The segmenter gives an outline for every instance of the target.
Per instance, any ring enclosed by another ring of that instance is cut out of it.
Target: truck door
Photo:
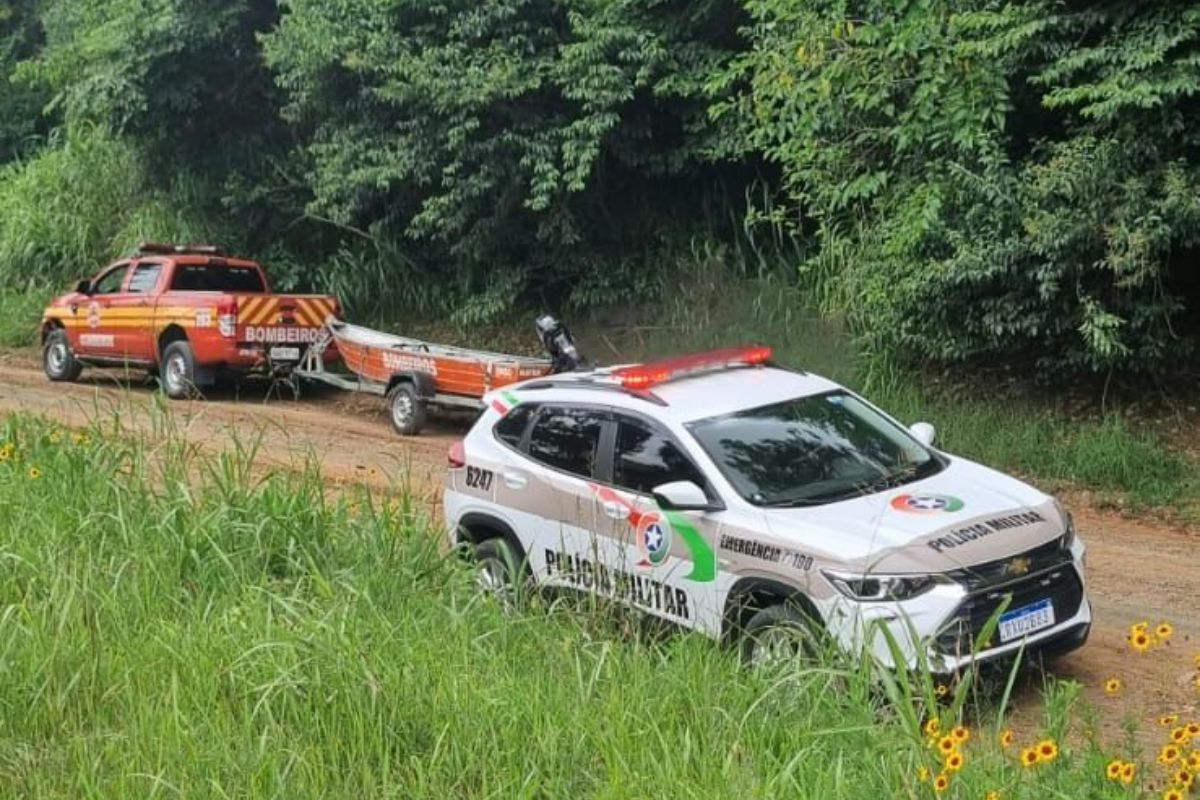
[[[118,337],[118,342],[126,361],[134,363],[146,363],[155,361],[155,346],[157,331],[155,308],[158,285],[163,272],[163,263],[150,260],[135,261],[125,292],[112,297],[110,302],[114,319],[121,327]]]
[[[120,322],[114,317],[113,300],[122,294],[130,263],[126,261],[114,265],[103,272],[92,282],[90,295],[77,311],[81,324],[76,328],[79,332],[78,339],[73,345],[77,353],[83,356],[108,360],[119,360],[123,354]]]

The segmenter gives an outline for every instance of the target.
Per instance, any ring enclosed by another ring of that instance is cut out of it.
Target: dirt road
[[[1192,686],[1193,654],[1200,652],[1200,555],[1200,532],[1172,528],[1153,521],[1142,521],[1087,507],[1081,499],[1065,497],[1076,516],[1078,530],[1087,543],[1090,590],[1096,621],[1088,646],[1056,663],[1055,671],[1083,682],[1086,696],[1106,713],[1112,727],[1128,712],[1143,722],[1169,712],[1200,719],[1200,692]],[[332,392],[310,397],[262,402],[264,387],[256,384],[239,394],[232,391],[214,393],[206,401],[171,405],[172,417],[188,439],[205,448],[220,449],[235,440],[247,445],[260,440],[259,461],[265,466],[296,466],[312,455],[320,460],[328,477],[336,481],[360,482],[386,488],[400,481],[434,504],[448,446],[465,431],[468,418],[434,420],[422,436],[404,440],[393,434],[377,399]],[[130,380],[93,370],[77,385],[50,384],[41,373],[36,353],[30,351],[0,352],[0,414],[16,411],[41,413],[77,427],[100,415],[107,420],[118,411],[124,425],[134,429],[151,430],[156,395],[137,374]],[[1125,641],[1128,627],[1138,620],[1172,622],[1176,629],[1170,645],[1145,655],[1132,654]],[[1105,697],[1102,686],[1108,677],[1121,677],[1127,688],[1117,697]]]

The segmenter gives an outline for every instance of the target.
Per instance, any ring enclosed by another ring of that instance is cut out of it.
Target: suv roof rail
[[[224,248],[218,245],[204,244],[178,244],[143,242],[137,248],[137,255],[147,255],[151,254],[162,255],[197,255],[222,256],[226,254]]]

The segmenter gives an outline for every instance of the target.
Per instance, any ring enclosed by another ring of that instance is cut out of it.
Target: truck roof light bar
[[[143,242],[138,247],[138,254],[177,255],[187,254],[194,255],[222,256],[226,253],[221,246],[213,245],[169,244],[165,243]]]

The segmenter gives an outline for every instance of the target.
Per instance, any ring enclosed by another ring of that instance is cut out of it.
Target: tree
[[[46,98],[40,93],[27,86],[13,80],[17,65],[35,54],[41,43],[41,27],[34,3],[30,0],[0,0],[0,164],[4,164],[30,148],[32,141],[45,132],[41,114]]]
[[[419,0],[287,0],[280,29],[266,37],[267,57],[289,99],[285,112],[304,140],[303,157],[310,161],[311,213],[386,240],[407,237],[421,267],[414,279],[456,284],[478,294],[465,316],[479,318],[506,308],[527,291],[560,297],[614,263],[605,256],[627,255],[662,231],[662,222],[679,208],[694,208],[698,192],[679,189],[704,183],[696,173],[706,135],[704,81],[724,59],[732,25],[722,24],[737,9],[715,0],[699,3],[623,0],[454,0],[433,4]]]
[[[808,267],[839,285],[842,302],[858,328],[883,350],[942,361],[1035,354],[1045,370],[1155,369],[1181,350],[1176,326],[1187,299],[1171,288],[1196,249],[1200,155],[1196,147],[1200,9],[1182,1],[1147,4],[912,0],[819,0],[801,5],[787,0],[747,0],[755,23],[746,30],[753,46],[724,79],[746,87],[734,100],[716,105],[716,115],[741,119],[744,151],[761,151],[781,168],[791,216],[776,215],[812,241],[819,254]]]

